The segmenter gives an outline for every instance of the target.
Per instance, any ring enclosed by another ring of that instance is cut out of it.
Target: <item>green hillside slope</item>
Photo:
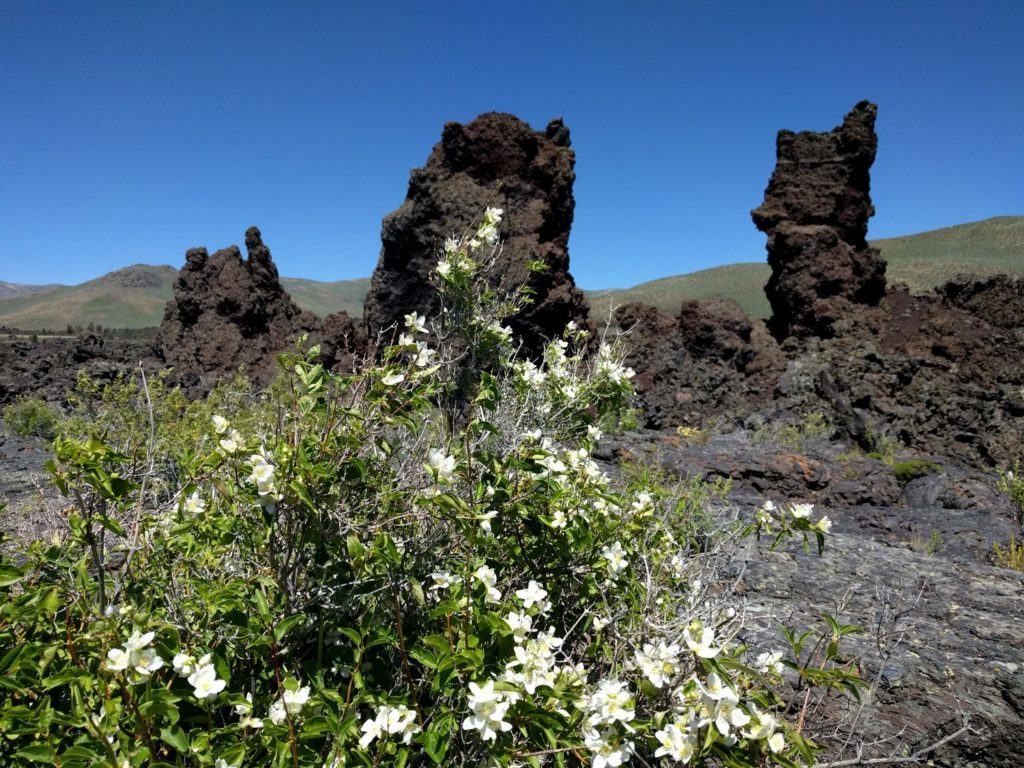
[[[1002,272],[1024,276],[1024,216],[1004,216],[906,236],[872,241],[887,261],[887,274],[890,283],[904,282],[915,292],[926,291],[947,281],[960,272],[983,276]],[[587,292],[602,318],[610,302],[619,304],[638,300],[674,313],[685,299],[731,298],[753,317],[767,317],[771,310],[762,290],[770,272],[766,263],[740,263],[655,280],[625,289]]]
[[[113,328],[140,328],[160,325],[166,304],[172,295],[177,270],[169,266],[134,265],[75,286],[57,286],[0,299],[0,325],[27,330],[51,329],[60,330],[69,325],[86,327],[90,324]],[[341,310],[357,315],[361,313],[362,304],[369,285],[368,278],[347,281],[325,282],[285,277],[282,282],[299,305],[321,316]]]
[[[0,283],[19,295],[0,299],[0,325],[26,329],[62,329],[69,324],[85,326],[90,323],[111,327],[134,328],[158,325],[173,288],[176,270],[169,266],[135,265],[76,286],[28,286]],[[961,272],[984,276],[1002,271],[1024,276],[1024,216],[1004,216],[907,236],[873,241],[887,261],[890,282],[906,282],[915,292],[931,289]],[[766,317],[770,310],[763,291],[769,269],[763,261],[733,264],[655,280],[629,288],[586,292],[599,321],[607,314],[610,306],[635,301],[647,303],[673,313],[688,299],[731,298],[753,317]],[[369,278],[328,282],[285,277],[281,280],[298,305],[322,317],[340,309],[359,316],[369,285]]]

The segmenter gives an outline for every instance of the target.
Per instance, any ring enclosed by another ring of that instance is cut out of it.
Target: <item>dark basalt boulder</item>
[[[574,152],[570,147],[569,132],[559,119],[551,122],[545,132],[539,132],[510,114],[487,113],[466,124],[447,123],[425,166],[412,171],[404,205],[383,219],[382,250],[365,305],[365,324],[371,338],[401,324],[404,314],[415,311],[428,315],[437,309],[437,295],[429,279],[438,261],[440,249],[447,237],[468,230],[488,206],[505,209],[499,230],[503,245],[494,271],[498,284],[505,289],[525,284],[533,291],[533,303],[508,323],[530,352],[536,352],[543,340],[559,335],[570,320],[589,328],[588,306],[569,272],[568,238],[574,211]],[[532,272],[527,266],[531,261],[545,264],[544,272]]]
[[[656,428],[680,426],[702,427],[764,405],[771,399],[773,385],[786,363],[777,344],[759,321],[752,320],[731,300],[685,301],[676,317],[643,304],[627,304],[617,310],[615,320],[625,333],[623,338],[627,363],[637,371],[634,383],[645,426]]]
[[[939,287],[937,291],[947,305],[958,308],[999,328],[1010,330],[1024,328],[1024,280],[1006,275],[999,275],[978,279],[964,275],[956,278]]]
[[[875,158],[877,139],[874,129],[877,106],[865,101],[856,105],[840,126],[827,133],[780,131],[777,138],[777,164],[766,189],[764,202],[751,213],[756,227],[768,235],[767,250],[772,273],[765,290],[773,311],[768,327],[777,338],[834,335],[833,323],[850,311],[852,305],[876,305],[885,293],[885,264],[877,250],[866,244],[867,223],[874,210],[871,202],[869,170]]]
[[[275,355],[287,349],[304,333],[316,334],[320,327],[319,319],[296,305],[281,285],[276,267],[258,229],[251,226],[245,237],[248,258],[243,259],[236,245],[209,255],[205,248],[190,249],[175,286],[173,299],[167,305],[159,334],[159,344],[164,360],[173,370],[172,377],[193,395],[207,391],[218,379],[231,375],[241,367],[258,384],[266,384],[275,374]]]
[[[327,316],[324,320],[320,334],[320,343],[321,351],[320,362],[327,368],[338,373],[346,374],[355,372],[360,362],[368,352],[367,338],[363,324],[350,316],[344,310]]]

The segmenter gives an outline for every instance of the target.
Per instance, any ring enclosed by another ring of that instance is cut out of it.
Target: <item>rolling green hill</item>
[[[27,330],[64,329],[67,325],[86,326],[93,324],[111,328],[140,328],[160,325],[165,306],[172,295],[177,270],[167,265],[133,265],[75,286],[54,286],[34,291],[25,291],[16,296],[0,299],[0,325]],[[369,284],[369,279],[331,282],[284,278],[282,282],[298,305],[321,316],[340,310],[359,315]]]
[[[106,327],[135,328],[159,325],[177,273],[171,266],[134,265],[75,286],[27,286],[0,282],[0,290],[7,286],[8,298],[0,297],[0,325],[28,330],[65,328],[68,324],[85,326],[92,322]],[[982,276],[1002,272],[1024,276],[1024,216],[1003,216],[907,236],[873,241],[887,261],[889,282],[906,282],[914,291],[925,291],[944,282],[962,271]],[[606,315],[610,306],[638,300],[674,313],[685,299],[731,298],[753,317],[766,317],[770,310],[762,289],[769,273],[763,261],[725,265],[697,272],[658,279],[629,288],[586,292],[599,321]],[[369,278],[328,282],[283,277],[282,282],[299,306],[321,316],[344,309],[351,315],[359,315],[369,286]]]
[[[1024,216],[1003,216],[907,236],[872,241],[887,261],[887,275],[890,283],[904,282],[915,292],[927,291],[947,281],[960,272],[983,276],[1002,272],[1024,276]],[[731,297],[751,316],[765,318],[771,313],[763,288],[770,272],[766,263],[739,263],[651,281],[630,288],[588,292],[588,297],[597,310],[599,319],[606,313],[610,302],[618,304],[639,300],[675,314],[683,300]]]

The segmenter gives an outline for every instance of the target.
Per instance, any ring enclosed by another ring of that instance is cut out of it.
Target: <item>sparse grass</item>
[[[801,421],[794,423],[766,423],[756,430],[753,436],[753,442],[758,445],[779,444],[795,450],[802,451],[810,441],[830,436],[833,431],[833,426],[821,412],[813,412],[804,416]]]
[[[942,541],[940,535],[935,531],[931,531],[929,536],[926,538],[921,534],[916,534],[911,537],[909,544],[910,548],[915,552],[922,552],[930,556],[935,554],[941,545]]]
[[[3,413],[3,420],[7,427],[14,433],[21,436],[32,436],[52,439],[56,433],[58,417],[54,410],[48,406],[46,402],[38,398],[25,398],[4,408]]]
[[[999,567],[1011,569],[1024,572],[1024,542],[1018,542],[1016,538],[1012,538],[1006,547],[1001,547],[997,544],[993,544],[993,563]]]

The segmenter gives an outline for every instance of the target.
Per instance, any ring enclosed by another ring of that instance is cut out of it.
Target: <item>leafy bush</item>
[[[26,398],[5,407],[3,411],[3,420],[7,427],[14,433],[21,436],[33,436],[51,439],[55,436],[58,417],[54,410],[44,401],[39,398]]]
[[[715,521],[705,503],[715,490],[629,469],[614,480],[591,456],[603,429],[613,429],[629,404],[631,374],[611,347],[584,356],[585,335],[571,327],[535,361],[519,359],[504,321],[527,297],[494,295],[484,278],[500,212],[489,210],[471,239],[448,241],[435,277],[445,306],[433,321],[411,314],[401,337],[355,376],[334,376],[317,364],[317,349],[282,356],[283,378],[267,393],[227,388],[210,402],[191,406],[146,382],[124,383],[101,396],[97,414],[127,423],[97,430],[85,417],[56,441],[53,479],[75,505],[65,543],[32,545],[21,559],[0,561],[0,750],[10,766],[246,766],[565,765],[618,766],[631,760],[754,767],[811,764],[817,751],[808,723],[789,723],[780,692],[784,675],[806,704],[812,689],[856,691],[862,683],[838,646],[855,629],[826,616],[823,633],[787,630],[788,652],[745,644],[742,606],[727,569],[743,535],[772,536],[773,547],[793,535],[823,543],[829,520],[812,520],[810,505],[765,505],[750,524]],[[147,406],[128,414],[140,393]]]
[[[900,485],[906,485],[913,480],[930,475],[940,473],[942,469],[941,465],[931,461],[922,459],[909,459],[911,460],[899,461],[892,464],[893,473]]]

